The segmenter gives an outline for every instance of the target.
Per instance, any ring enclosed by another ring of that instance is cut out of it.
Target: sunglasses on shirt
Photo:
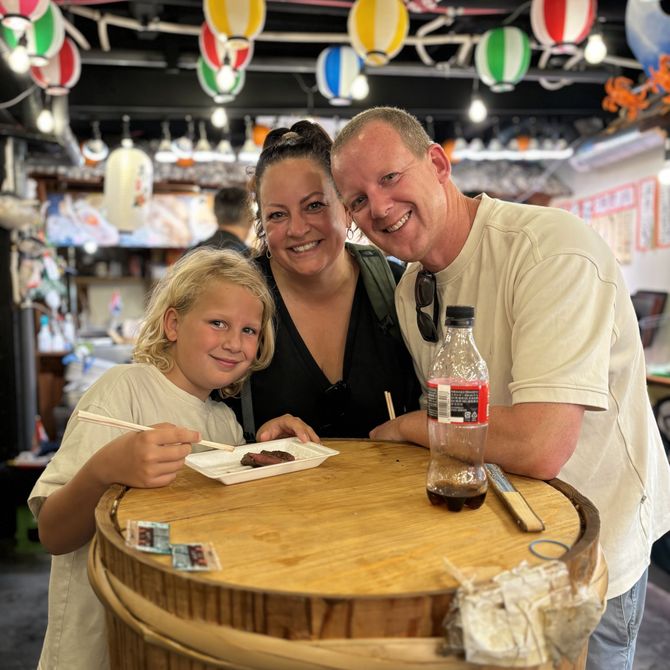
[[[437,328],[439,315],[439,307],[437,298],[436,279],[433,273],[423,269],[417,275],[415,285],[415,297],[417,320],[417,326],[424,340],[430,342],[438,342],[438,332]],[[432,319],[422,310],[432,304],[433,306],[433,314]]]

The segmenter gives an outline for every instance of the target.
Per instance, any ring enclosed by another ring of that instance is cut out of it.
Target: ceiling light
[[[133,148],[133,141],[130,135],[129,125],[130,121],[130,117],[127,115],[122,115],[122,138],[120,143],[123,148]]]
[[[670,137],[666,136],[665,143],[665,160],[663,165],[657,176],[659,183],[665,186],[670,185]]]
[[[172,143],[172,149],[176,156],[178,163],[183,166],[187,166],[193,164],[193,136],[194,132],[193,123],[191,116],[186,116],[187,128],[186,134],[176,139]]]
[[[584,57],[587,62],[594,65],[601,63],[607,55],[607,47],[600,32],[594,32],[589,37],[584,52]]]
[[[54,117],[50,109],[44,109],[41,110],[41,111],[37,117],[36,122],[37,128],[43,133],[48,134],[53,132],[55,127],[55,122]]]
[[[366,75],[363,73],[359,73],[354,79],[351,85],[350,92],[351,97],[355,100],[363,100],[369,95],[369,84]]]
[[[30,60],[27,48],[24,43],[24,39],[22,38],[18,45],[10,52],[7,58],[7,63],[12,71],[18,74],[25,74],[30,68]]]
[[[482,99],[477,96],[473,96],[469,108],[468,113],[470,120],[474,123],[480,123],[484,121],[487,117],[488,111]]]
[[[177,161],[177,157],[173,151],[168,121],[163,121],[161,125],[162,131],[162,139],[161,139],[154,157],[155,160],[160,163],[174,163]]]
[[[218,106],[213,112],[210,119],[212,124],[215,128],[225,128],[228,123],[228,117],[225,108]]]

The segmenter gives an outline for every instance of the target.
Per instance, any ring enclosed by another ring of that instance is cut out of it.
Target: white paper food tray
[[[192,454],[186,457],[185,461],[187,466],[208,477],[217,479],[225,484],[234,484],[312,468],[318,466],[328,457],[339,454],[337,450],[312,442],[303,443],[298,438],[285,438],[277,440],[240,446],[235,448],[234,452],[215,450]],[[296,460],[277,464],[253,468],[249,466],[242,466],[239,461],[248,452],[259,452],[263,450],[281,450],[293,454]]]

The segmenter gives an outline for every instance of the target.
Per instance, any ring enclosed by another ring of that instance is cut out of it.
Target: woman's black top
[[[295,326],[278,290],[268,260],[264,257],[257,260],[273,293],[277,310],[275,325],[276,349],[270,367],[252,374],[251,387],[256,430],[266,421],[286,413],[299,417],[311,426],[320,437],[368,437],[370,430],[389,419],[384,392],[390,390],[397,415],[417,409],[420,390],[410,357],[403,343],[381,328],[375,315],[360,273],[355,291],[345,348],[342,379],[333,384],[329,381],[313,358]],[[240,398],[226,400],[236,413],[239,422],[243,425]]]

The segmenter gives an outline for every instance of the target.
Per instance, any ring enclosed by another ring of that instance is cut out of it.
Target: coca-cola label
[[[475,382],[459,382],[455,384],[442,383],[438,381],[428,380],[427,409],[429,419],[442,423],[488,424],[489,392],[489,383]]]

